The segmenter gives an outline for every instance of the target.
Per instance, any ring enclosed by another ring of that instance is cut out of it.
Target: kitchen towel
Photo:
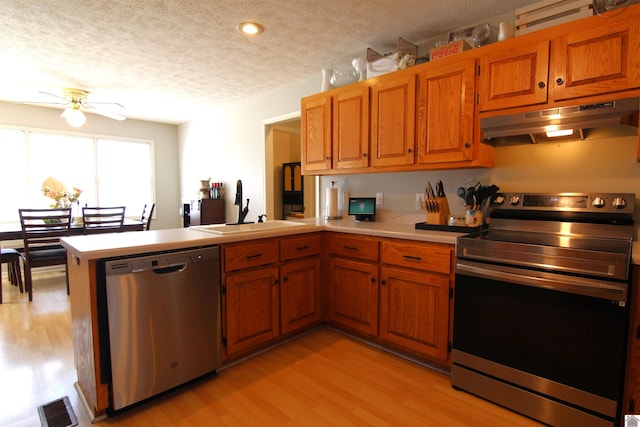
[[[326,216],[330,218],[334,218],[338,217],[338,188],[326,188]]]

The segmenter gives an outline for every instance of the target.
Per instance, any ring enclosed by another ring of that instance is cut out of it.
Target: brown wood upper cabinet
[[[388,166],[409,165],[413,164],[415,155],[414,151],[415,139],[414,133],[415,121],[415,96],[416,78],[414,73],[399,73],[395,75],[385,76],[376,80],[372,87],[372,122],[371,131],[372,149],[371,166]]]
[[[368,85],[362,84],[351,85],[335,95],[333,101],[333,165],[336,169],[369,167],[369,115],[370,89]]]
[[[640,17],[625,18],[612,15],[608,18],[593,17],[573,22],[569,25],[505,41],[488,47],[486,54],[479,57],[479,111],[486,111],[540,104],[625,91],[640,87],[640,60],[637,53],[640,48]]]
[[[640,50],[640,17],[637,16],[629,19],[600,19],[597,26],[590,20],[577,22],[574,31],[568,32],[552,40],[552,54],[550,72],[550,87],[552,99],[561,100],[622,91],[640,87],[640,58],[637,54]]]
[[[475,97],[475,59],[471,58],[461,61],[446,61],[442,64],[434,64],[418,74],[417,139],[417,163],[421,164],[443,162],[452,162],[472,160],[473,156],[474,117]]]
[[[513,39],[502,43],[502,49],[496,50],[479,58],[479,107],[481,111],[501,109],[526,105],[541,104],[547,101],[548,70],[549,60],[549,40],[543,40],[531,43],[523,43],[519,40]]]
[[[331,127],[332,115],[332,97],[324,93],[301,99],[301,132],[303,136],[303,141],[301,149],[302,174],[326,170],[331,170],[332,166],[331,156],[332,138]]]

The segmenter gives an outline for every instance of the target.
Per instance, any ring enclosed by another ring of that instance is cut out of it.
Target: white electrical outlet
[[[384,197],[383,193],[376,193],[376,205],[378,206],[382,206],[384,203]]]
[[[419,211],[425,209],[425,204],[424,193],[416,193],[416,197],[415,204],[416,210]]]

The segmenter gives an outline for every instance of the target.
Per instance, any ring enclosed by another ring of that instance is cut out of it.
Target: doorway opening
[[[283,164],[299,163],[301,159],[301,125],[300,112],[275,118],[264,122],[265,152],[265,197],[267,219],[274,219],[313,218],[318,216],[316,211],[317,200],[316,190],[317,186],[317,176],[299,176],[299,168],[283,170]],[[285,191],[302,188],[302,206],[291,206],[290,200],[286,200]],[[286,183],[284,177],[285,173],[287,177]]]

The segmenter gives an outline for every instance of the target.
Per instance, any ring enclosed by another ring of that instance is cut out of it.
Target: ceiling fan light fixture
[[[260,24],[256,22],[249,21],[245,21],[240,23],[235,27],[237,31],[244,35],[250,36],[254,36],[259,34],[264,31],[264,27]]]
[[[74,127],[82,127],[86,122],[86,117],[82,111],[80,110],[78,105],[74,105],[64,110],[61,116],[66,120],[68,124]]]

